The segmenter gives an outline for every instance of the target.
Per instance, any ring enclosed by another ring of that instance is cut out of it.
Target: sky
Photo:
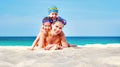
[[[63,31],[65,34],[65,36],[120,36],[120,0],[0,0],[0,36],[37,36],[38,32],[39,33],[41,25],[42,25],[42,19],[46,16],[48,16],[48,8],[52,6],[57,6],[59,10],[59,16],[67,20],[67,24],[64,26]]]

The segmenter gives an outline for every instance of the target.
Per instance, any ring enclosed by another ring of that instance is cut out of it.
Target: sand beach
[[[62,50],[53,50],[47,51],[49,50],[43,50],[37,49],[33,51],[29,50],[28,51],[29,46],[0,46],[0,67],[120,67],[120,44],[112,45],[114,44],[102,45],[96,44],[98,45],[92,45],[81,47],[74,47],[66,48]]]

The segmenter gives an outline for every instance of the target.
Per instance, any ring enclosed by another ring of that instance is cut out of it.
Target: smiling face
[[[50,31],[51,29],[51,23],[49,22],[45,22],[43,25],[44,30],[46,31]]]
[[[51,32],[53,35],[57,35],[61,33],[62,29],[64,26],[64,24],[62,22],[59,21],[55,22],[53,25],[52,23],[52,28]]]
[[[50,12],[50,17],[53,17],[51,18],[56,19],[58,17],[58,13],[56,12],[52,12],[51,14]]]

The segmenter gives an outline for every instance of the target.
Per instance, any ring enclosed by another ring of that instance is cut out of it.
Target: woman
[[[48,21],[51,22],[52,25],[52,22],[56,22],[57,20],[64,20],[65,21],[66,20],[58,16],[58,8],[55,6],[49,8],[49,16],[45,17],[42,21],[44,23],[45,21]],[[32,47],[31,50],[34,50],[34,48],[35,46],[38,46],[38,43],[40,41],[40,33],[42,33],[40,32],[34,41],[32,45]],[[40,31],[42,30],[43,31],[43,30],[48,30],[43,27],[46,25],[43,24],[42,28],[40,29]],[[45,31],[48,32],[48,31]],[[51,21],[53,21],[51,22]],[[63,34],[64,34],[64,33]]]
[[[66,23],[66,22],[63,21],[63,20],[59,20],[53,23],[52,24],[52,28],[50,32],[46,33],[41,33],[40,41],[39,42],[39,46],[40,48],[44,48],[46,50],[50,50],[51,49],[55,50],[63,48],[69,47],[69,44],[67,42],[63,32],[62,33],[62,29]]]

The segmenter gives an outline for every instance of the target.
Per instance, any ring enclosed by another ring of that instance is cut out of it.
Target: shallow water
[[[77,45],[83,46],[89,44],[100,44],[104,45],[109,44],[120,44],[120,37],[66,37],[68,43],[72,44]],[[36,37],[33,36],[29,37],[31,36],[27,37],[0,37],[0,46],[31,46]]]

